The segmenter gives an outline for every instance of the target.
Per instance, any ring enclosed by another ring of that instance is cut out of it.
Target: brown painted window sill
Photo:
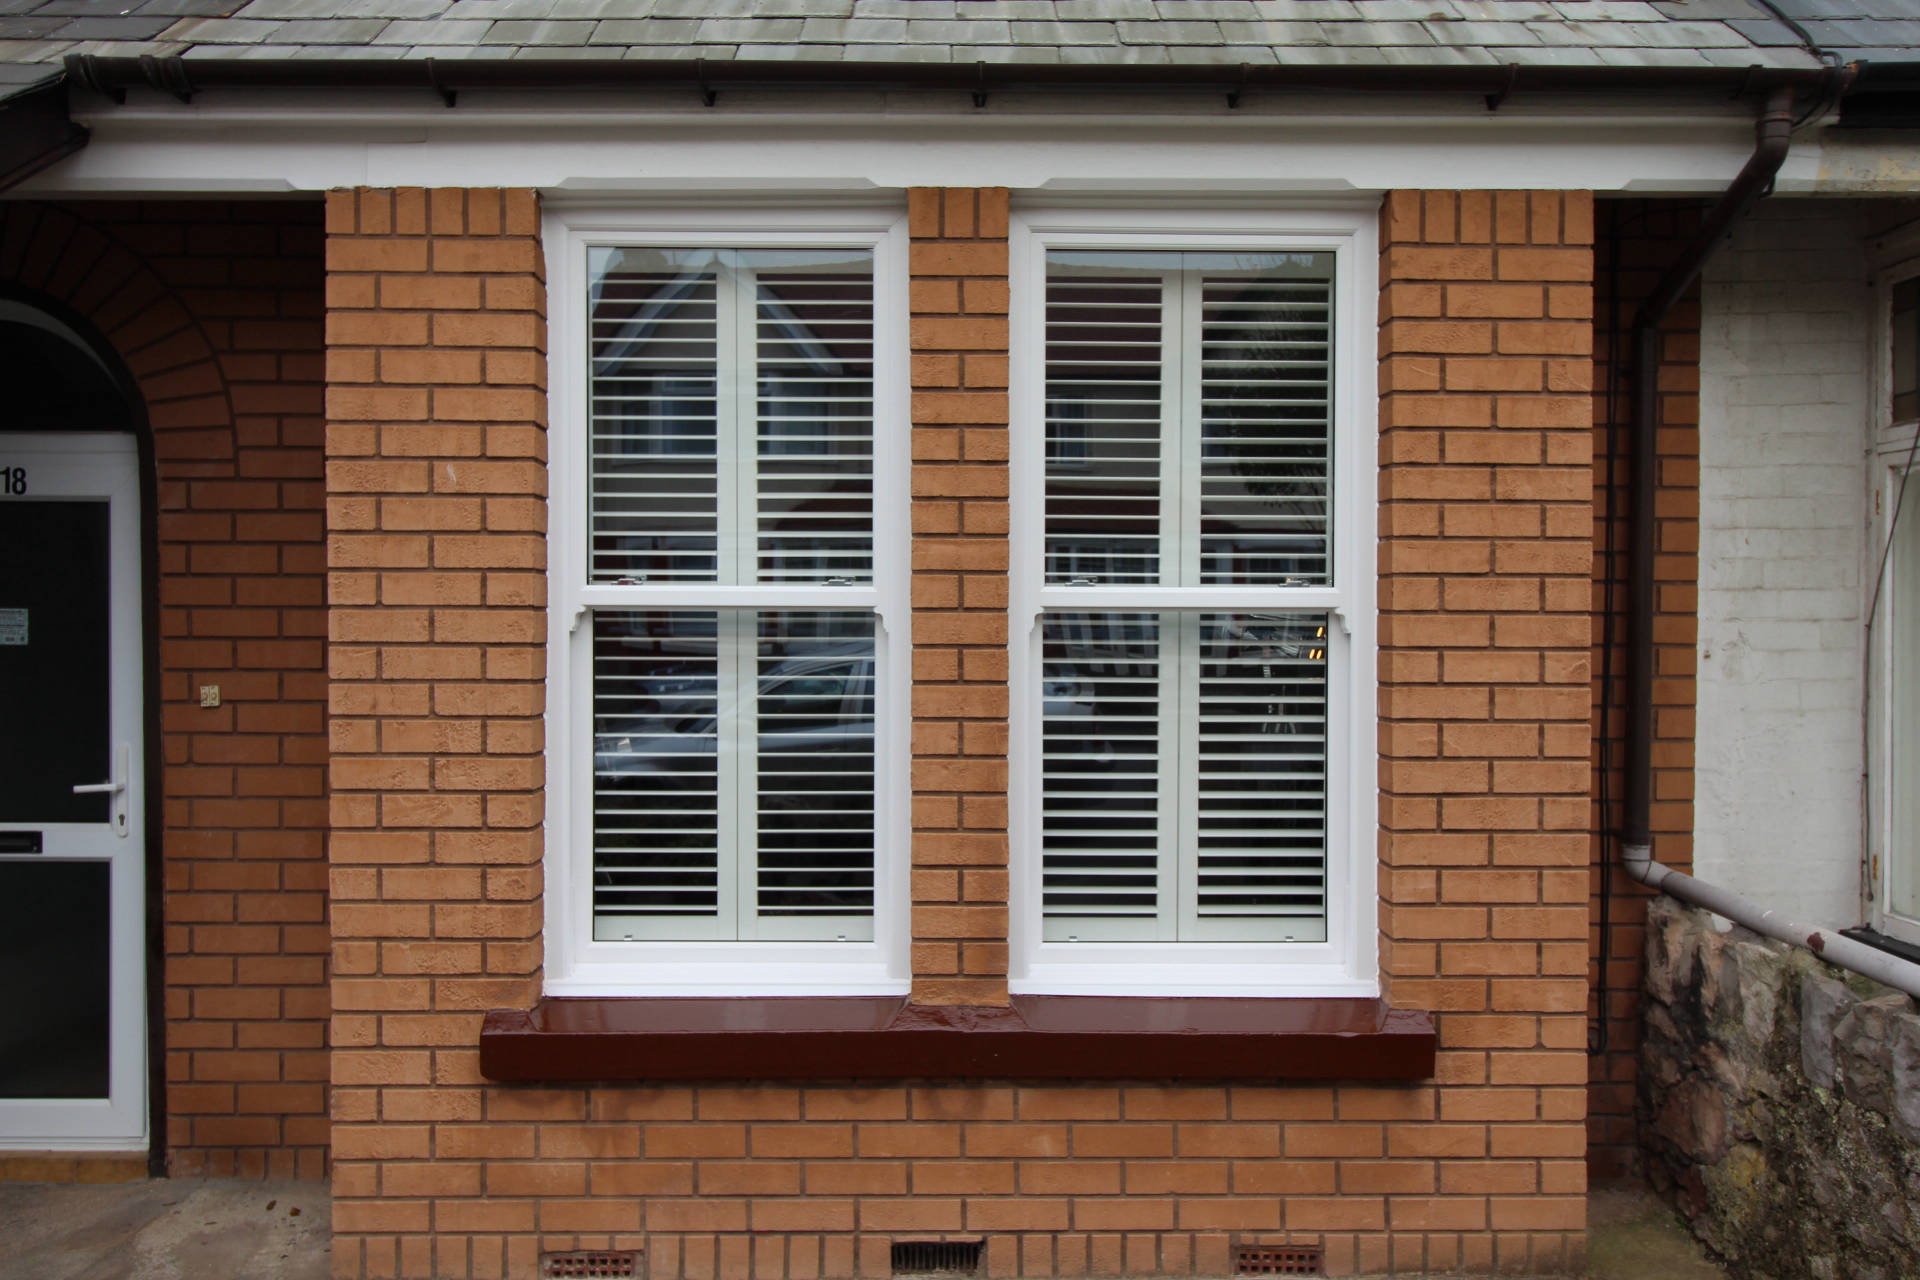
[[[902,997],[680,999],[676,998],[549,998],[532,1009],[489,1012],[480,1039],[480,1071],[498,1081],[989,1078],[1245,1080],[1353,1079],[1424,1080],[1433,1075],[1437,1039],[1431,1017],[1423,1011],[1388,1009],[1380,999],[1213,999],[1015,996],[1009,1008],[912,1006]]]

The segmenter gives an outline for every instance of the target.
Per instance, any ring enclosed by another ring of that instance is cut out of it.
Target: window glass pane
[[[594,936],[599,939],[871,939],[874,888],[875,808],[875,635],[873,614],[861,611],[596,611],[594,626]]]
[[[589,345],[590,575],[594,580],[631,579],[650,582],[713,581],[718,576],[719,422],[719,264],[711,252],[621,249],[590,250]]]
[[[593,697],[594,742],[593,903],[596,939],[676,935],[672,928],[643,924],[637,917],[715,922],[723,915],[720,853],[722,844],[721,711],[732,704],[731,690],[724,690],[717,616],[714,612],[602,612],[594,614]]]
[[[767,918],[871,917],[874,890],[875,806],[874,715],[876,706],[874,620],[870,613],[782,611],[758,614],[756,653],[757,693],[757,864],[755,895],[765,937]],[[835,937],[871,937],[870,926],[856,931],[842,925]]]
[[[589,250],[590,576],[598,582],[811,582],[871,579],[872,385],[872,253],[864,250],[745,250],[602,247]]]
[[[1327,757],[1327,618],[1319,614],[1211,614],[1058,613],[1043,620],[1043,915],[1046,940],[1321,941],[1326,939]]]
[[[1048,255],[1046,423],[1046,575],[1048,582],[1090,585],[1265,585],[1326,583],[1331,571],[1333,253],[1123,253],[1055,251]]]
[[[1888,905],[1895,913],[1920,922],[1920,479],[1910,479],[1903,496],[1903,508],[1896,523],[1890,567],[1890,632],[1892,687],[1890,707],[1892,721],[1891,756],[1886,784],[1893,808],[1888,844]]]
[[[1043,631],[1043,906],[1045,938],[1065,941],[1157,936],[1161,910],[1162,720],[1163,685],[1159,618],[1154,614],[1066,613],[1046,616]]]
[[[1067,277],[1055,263],[1046,304],[1046,580],[1104,585],[1159,582],[1163,454],[1164,340],[1164,280],[1159,272],[1130,276],[1106,269]]]
[[[1894,286],[1892,293],[1891,352],[1892,372],[1892,416],[1895,421],[1905,421],[1920,417],[1920,279],[1909,279]]]

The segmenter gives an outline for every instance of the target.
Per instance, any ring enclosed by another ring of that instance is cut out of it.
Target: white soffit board
[[[329,110],[307,113],[219,104],[210,92],[195,106],[132,105],[77,113],[94,134],[88,148],[15,189],[24,196],[118,192],[297,192],[356,186],[527,186],[558,196],[624,196],[656,191],[821,190],[983,185],[1071,192],[1238,190],[1253,194],[1437,188],[1574,189],[1655,194],[1714,193],[1731,181],[1752,149],[1752,123],[1742,116],[1594,116],[1447,111],[1421,116],[1315,116],[1212,110],[1204,116],[1039,112],[1023,115],[900,114],[868,109],[839,115],[675,110],[642,114],[510,112],[474,106],[394,114],[390,100],[358,111],[335,97]],[[1779,189],[1809,190],[1820,174],[1817,148],[1802,146],[1789,159]]]

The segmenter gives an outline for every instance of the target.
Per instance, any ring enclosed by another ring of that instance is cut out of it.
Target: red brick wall
[[[545,298],[536,201],[526,190],[335,191],[327,202],[329,668],[332,678],[332,820],[335,1266],[338,1275],[500,1275],[502,1236],[525,1226],[510,1171],[484,1172],[477,1155],[512,1151],[524,1131],[512,1092],[485,1088],[477,1070],[477,1034],[484,1009],[528,1006],[539,993],[545,648]],[[479,1230],[495,1250],[470,1249],[466,1232]]]
[[[1007,748],[1008,736],[1008,358],[1007,195],[1006,189],[920,189],[909,192],[913,443],[912,565],[913,619],[913,1000],[926,1004],[999,1005],[1007,1004],[1008,940]]]
[[[174,1173],[321,1177],[326,1165],[327,903],[325,889],[325,706],[321,443],[320,225],[315,205],[282,201],[48,205],[18,201],[0,209],[0,277],[45,294],[89,319],[123,358],[146,399],[158,466],[163,797],[164,898],[166,1135]],[[222,706],[199,708],[199,686],[219,685]]]
[[[1443,1046],[1436,1080],[1406,1086],[978,1083],[496,1086],[474,1071],[480,1009],[529,1006],[539,992],[539,934],[543,333],[534,205],[529,192],[336,192],[329,205],[334,854],[336,1261],[342,1275],[526,1275],[543,1248],[644,1247],[655,1278],[885,1276],[894,1238],[984,1237],[993,1276],[1227,1272],[1233,1239],[1323,1243],[1330,1273],[1577,1266],[1584,1248],[1584,997],[1591,205],[1586,195],[1398,194],[1383,219],[1382,939],[1394,1002],[1437,1009]],[[912,191],[915,588],[914,996],[931,1004],[1005,999],[1005,192]]]
[[[1592,832],[1619,832],[1622,814],[1627,654],[1624,645],[1628,538],[1625,511],[1631,464],[1631,328],[1637,306],[1699,227],[1698,207],[1671,201],[1607,201],[1598,254],[1595,336],[1593,632],[1592,730],[1595,738]],[[1659,350],[1656,598],[1652,832],[1655,859],[1685,870],[1692,865],[1695,668],[1697,631],[1699,308],[1697,287],[1679,302],[1662,328]],[[1595,1178],[1617,1177],[1640,1169],[1634,1111],[1646,902],[1651,893],[1617,869],[1618,841],[1591,841],[1593,1015],[1598,1019],[1599,965],[1606,963],[1607,1052],[1591,1062],[1589,1163]],[[1602,675],[1610,636],[1612,645],[1611,706],[1604,741],[1601,736]],[[1600,938],[1600,877],[1611,878],[1610,937]],[[1606,555],[1610,435],[1618,436],[1611,475],[1614,555]],[[1603,768],[1609,811],[1602,813]],[[1607,607],[1609,578],[1613,585],[1611,614]]]
[[[1488,1232],[1501,1267],[1552,1267],[1579,1243],[1584,1222],[1584,1088],[1587,768],[1587,580],[1590,546],[1589,409],[1592,203],[1587,192],[1395,192],[1382,215],[1381,873],[1383,966],[1393,1003],[1439,1011],[1439,1124],[1427,1132],[1463,1163],[1442,1165],[1440,1189],[1493,1197],[1456,1199],[1438,1211]],[[1473,1237],[1485,1264],[1486,1235]]]

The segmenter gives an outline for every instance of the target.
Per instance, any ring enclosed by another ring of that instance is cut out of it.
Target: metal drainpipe
[[[1667,867],[1651,858],[1651,811],[1655,584],[1658,328],[1742,215],[1764,194],[1787,155],[1793,123],[1793,90],[1775,89],[1756,125],[1756,148],[1738,176],[1709,213],[1700,232],[1638,310],[1633,327],[1634,428],[1629,540],[1627,729],[1622,867],[1633,880],[1725,917],[1753,931],[1815,952],[1830,962],[1920,997],[1920,966],[1828,930],[1801,925],[1743,896]]]

